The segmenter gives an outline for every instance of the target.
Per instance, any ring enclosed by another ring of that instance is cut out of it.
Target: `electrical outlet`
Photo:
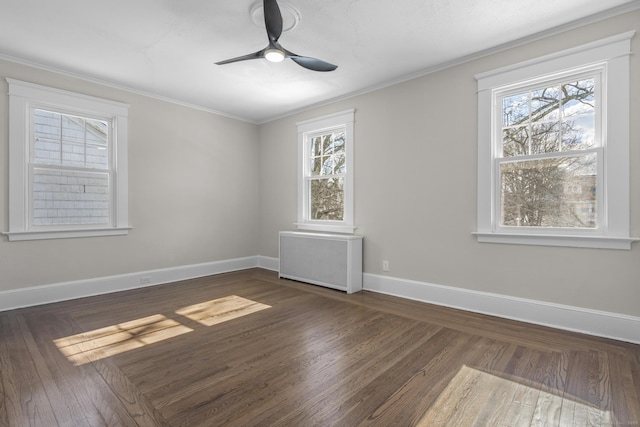
[[[142,276],[140,279],[140,284],[150,284],[151,282],[151,276]]]
[[[389,261],[387,260],[383,260],[382,264],[382,268],[384,272],[388,272],[389,270]]]

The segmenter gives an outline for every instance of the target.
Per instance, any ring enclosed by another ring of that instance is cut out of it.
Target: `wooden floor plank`
[[[447,364],[446,372],[455,373],[444,389],[440,390],[436,400],[425,408],[417,407],[413,414],[407,411],[403,412],[396,410],[399,414],[382,423],[392,423],[408,424],[407,415],[411,416],[411,425],[421,425],[425,426],[434,425],[471,425],[470,421],[476,420],[487,425],[482,409],[489,404],[493,405],[496,394],[501,392],[505,387],[498,387],[500,378],[487,373],[495,369],[501,372],[506,366],[516,350],[516,346],[480,337],[474,344],[472,349],[463,352],[463,356],[457,364],[458,369],[451,369],[450,358],[443,362]],[[435,377],[429,370],[425,377],[429,380]],[[416,397],[419,397],[420,389],[416,389]],[[400,407],[411,408],[406,403]],[[404,419],[398,416],[404,414]]]
[[[512,354],[505,366],[501,368],[479,369],[483,374],[483,380],[486,384],[486,391],[482,393],[484,397],[484,405],[476,410],[477,414],[473,417],[475,422],[486,425],[528,425],[532,419],[536,401],[539,395],[541,384],[536,381],[539,361],[545,356],[542,352],[518,346]]]
[[[493,416],[490,420],[492,425],[506,425],[510,423],[515,426],[526,426],[534,424],[535,411],[541,392],[544,375],[544,369],[554,355],[550,353],[519,347],[515,357],[510,362],[503,375],[509,380],[512,391],[506,396],[507,401],[505,409],[494,411]]]
[[[23,319],[21,315],[7,317],[0,314],[0,366],[3,372],[3,383],[4,407],[6,414],[2,418],[6,419],[9,426],[32,425],[38,425],[45,426],[58,425],[53,409],[44,385],[39,376],[28,347],[20,330],[20,323]]]
[[[278,278],[275,272],[252,269],[153,287],[0,313],[0,426],[44,425],[49,426],[358,426],[575,426],[640,425],[640,346],[430,305],[364,291],[352,295]]]
[[[531,422],[531,426],[555,426],[559,425],[563,399],[566,385],[567,366],[568,354],[554,352],[549,355],[541,366],[541,386]]]
[[[483,350],[480,344],[482,339],[462,333],[441,329],[422,345],[411,352],[407,352],[393,366],[386,366],[380,371],[368,383],[335,409],[331,416],[339,420],[342,425],[356,425],[363,422],[379,425],[394,423],[403,418],[411,418],[417,414],[422,415],[429,405],[429,401],[424,401],[414,407],[419,401],[412,401],[416,397],[422,395],[432,388],[441,391],[442,386],[450,381],[467,361]],[[318,415],[323,418],[323,410]]]
[[[253,414],[249,417],[238,418],[237,422],[241,422],[250,425],[272,425],[281,420],[282,414],[290,414],[291,418],[310,412],[314,405],[324,406],[322,402],[334,399],[338,396],[344,398],[355,394],[376,373],[397,362],[403,353],[424,344],[433,335],[439,331],[438,327],[416,329],[414,322],[394,316],[385,316],[383,329],[394,333],[386,333],[378,329],[371,330],[371,338],[360,342],[353,348],[335,356],[334,364],[325,364],[317,370],[301,373],[301,380],[307,382],[306,393],[300,393],[294,388],[289,387],[285,389],[278,400],[269,405],[269,408],[258,414]],[[378,348],[374,355],[368,348]],[[309,394],[316,397],[312,400],[308,399]],[[303,374],[308,378],[302,378]]]
[[[294,319],[297,313],[304,313],[305,309],[298,306],[304,301],[304,294],[291,301],[292,305],[276,312],[258,313],[247,319],[240,319],[235,322],[210,328],[201,327],[195,330],[195,334],[201,339],[195,340],[190,336],[185,336],[171,342],[164,347],[166,351],[160,354],[150,349],[153,357],[149,357],[149,352],[145,349],[135,352],[120,355],[117,359],[124,366],[131,377],[142,383],[150,383],[150,389],[164,386],[163,382],[158,382],[158,377],[168,378],[169,383],[176,373],[184,377],[192,372],[198,372],[199,364],[209,363],[212,358],[219,360],[226,355],[235,354],[234,360],[241,363],[255,351],[260,349],[262,339],[278,328],[292,328],[296,325]],[[250,348],[246,346],[255,346],[258,348]]]
[[[299,391],[291,388],[289,384],[296,383],[305,384],[305,395],[313,394],[319,400],[329,396],[335,396],[340,390],[332,389],[333,385],[351,381],[350,377],[366,378],[374,367],[374,360],[367,349],[390,343],[402,346],[407,344],[407,339],[417,339],[415,335],[410,337],[405,333],[412,328],[412,322],[400,318],[383,315],[373,316],[369,313],[362,313],[361,316],[354,315],[349,317],[353,326],[350,331],[337,336],[331,341],[326,339],[327,334],[323,331],[319,331],[313,341],[307,341],[304,351],[290,358],[290,363],[269,367],[268,376],[263,374],[260,380],[256,381],[246,378],[241,389],[229,397],[237,396],[254,389],[250,394],[254,403],[241,413],[234,411],[221,412],[224,422],[252,425],[265,423],[270,417],[281,413],[284,407],[288,411],[293,411],[305,406],[307,400]],[[394,334],[383,332],[393,327]],[[346,394],[346,389],[342,388],[341,392]]]
[[[85,426],[89,421],[84,417],[82,409],[75,396],[59,379],[53,371],[57,370],[57,365],[51,363],[51,359],[47,359],[47,353],[36,342],[31,329],[23,317],[17,317],[20,334],[23,338],[31,356],[38,374],[59,424],[74,426]]]
[[[159,412],[130,380],[111,362],[102,360],[92,363],[96,368],[105,381],[113,391],[138,426],[143,427],[149,426],[150,427],[157,426],[162,427],[170,425]]]
[[[307,310],[296,305],[279,314],[274,312],[269,312],[269,317],[265,319],[260,316],[253,316],[237,320],[234,324],[217,325],[213,328],[202,331],[208,342],[214,344],[204,350],[217,359],[224,360],[229,367],[235,370],[228,375],[235,375],[246,371],[262,361],[266,362],[275,357],[282,357],[292,351],[300,350],[297,345],[309,335],[308,329],[300,321],[300,316],[306,316]],[[331,317],[319,318],[315,326],[319,328],[325,324],[335,322]],[[351,307],[341,306],[341,311],[347,311]],[[278,342],[278,346],[271,345],[272,341]]]
[[[612,391],[612,402],[613,412],[617,422],[621,425],[632,425],[633,420],[640,420],[640,405],[634,404],[640,401],[640,372],[635,361],[623,355],[614,354],[609,356]],[[618,390],[617,398],[614,398],[613,390]]]
[[[215,414],[215,419],[222,425],[232,421],[239,411],[229,410],[233,401],[244,400],[243,413],[261,412],[263,403],[274,399],[286,384],[297,379],[316,375],[316,368],[335,362],[342,363],[345,356],[345,348],[353,348],[353,336],[362,330],[373,329],[382,315],[378,313],[364,313],[344,303],[332,304],[324,309],[328,316],[319,316],[314,313],[303,312],[288,320],[293,323],[283,330],[290,332],[273,334],[269,339],[261,340],[256,348],[249,352],[252,356],[239,364],[233,360],[229,360],[230,369],[221,374],[220,379],[232,379],[236,387],[214,401],[199,405],[197,410],[190,411],[189,418],[192,423],[209,420]],[[254,346],[248,342],[247,345],[250,349]],[[349,321],[343,323],[346,315]],[[251,400],[245,399],[250,395]]]
[[[55,339],[78,332],[75,325],[68,315],[58,313],[50,314],[38,309],[38,314],[30,319],[27,323],[32,331],[41,353],[47,361],[53,378],[70,402],[77,401],[80,413],[88,421],[80,425],[101,426],[136,426],[134,418],[122,404],[119,398],[111,389],[104,379],[91,363],[88,363],[78,366],[68,360],[55,344]],[[58,425],[66,425],[62,423]]]

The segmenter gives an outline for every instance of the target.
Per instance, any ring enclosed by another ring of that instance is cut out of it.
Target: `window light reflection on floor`
[[[54,340],[55,344],[68,360],[76,365],[80,365],[105,358],[181,335],[193,330],[172,319],[168,319],[164,315],[157,314],[151,316],[110,326],[79,334]]]
[[[600,426],[617,425],[611,412],[597,407],[586,401],[527,379],[475,369],[464,365],[417,424],[417,426],[443,426],[474,425],[479,416],[491,425],[596,425]]]
[[[227,297],[217,299],[197,304],[177,310],[176,313],[186,317],[205,326],[211,326],[263,310],[271,307],[271,306],[253,301],[236,295],[232,295]]]
[[[54,340],[55,344],[68,360],[77,366],[123,353],[185,334],[194,330],[184,325],[177,319],[171,319],[161,314],[155,314],[150,316]],[[211,326],[248,315],[272,307],[238,296],[233,295],[188,306],[175,311],[178,315],[183,316],[204,326]]]

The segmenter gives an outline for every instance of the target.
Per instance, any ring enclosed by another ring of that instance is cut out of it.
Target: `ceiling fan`
[[[250,54],[218,62],[215,65],[222,65],[240,61],[264,58],[271,62],[280,62],[287,58],[291,59],[299,65],[307,69],[314,71],[326,72],[335,70],[337,66],[319,59],[298,55],[283,48],[278,41],[282,33],[283,27],[283,22],[281,12],[276,0],[263,0],[264,21],[269,42],[267,47],[257,52]]]

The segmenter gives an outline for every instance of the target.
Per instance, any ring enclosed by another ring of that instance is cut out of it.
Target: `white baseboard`
[[[277,258],[262,256],[258,256],[258,267],[261,268],[273,271],[279,271],[279,259]]]
[[[571,331],[640,344],[640,317],[631,316],[489,293],[365,273],[363,277],[363,288],[366,290],[439,305]],[[274,271],[279,271],[279,258],[255,256],[192,265],[144,271],[135,273],[31,287],[0,292],[0,311],[9,310],[139,288],[257,267]]]
[[[152,270],[120,275],[52,284],[5,291],[0,292],[0,311],[3,311],[32,306],[121,291],[151,286],[195,278],[258,267],[259,258],[254,256],[199,264]]]
[[[366,290],[449,307],[566,330],[623,341],[640,344],[640,318],[626,315],[583,308],[470,290],[365,273],[363,277],[363,286]]]

